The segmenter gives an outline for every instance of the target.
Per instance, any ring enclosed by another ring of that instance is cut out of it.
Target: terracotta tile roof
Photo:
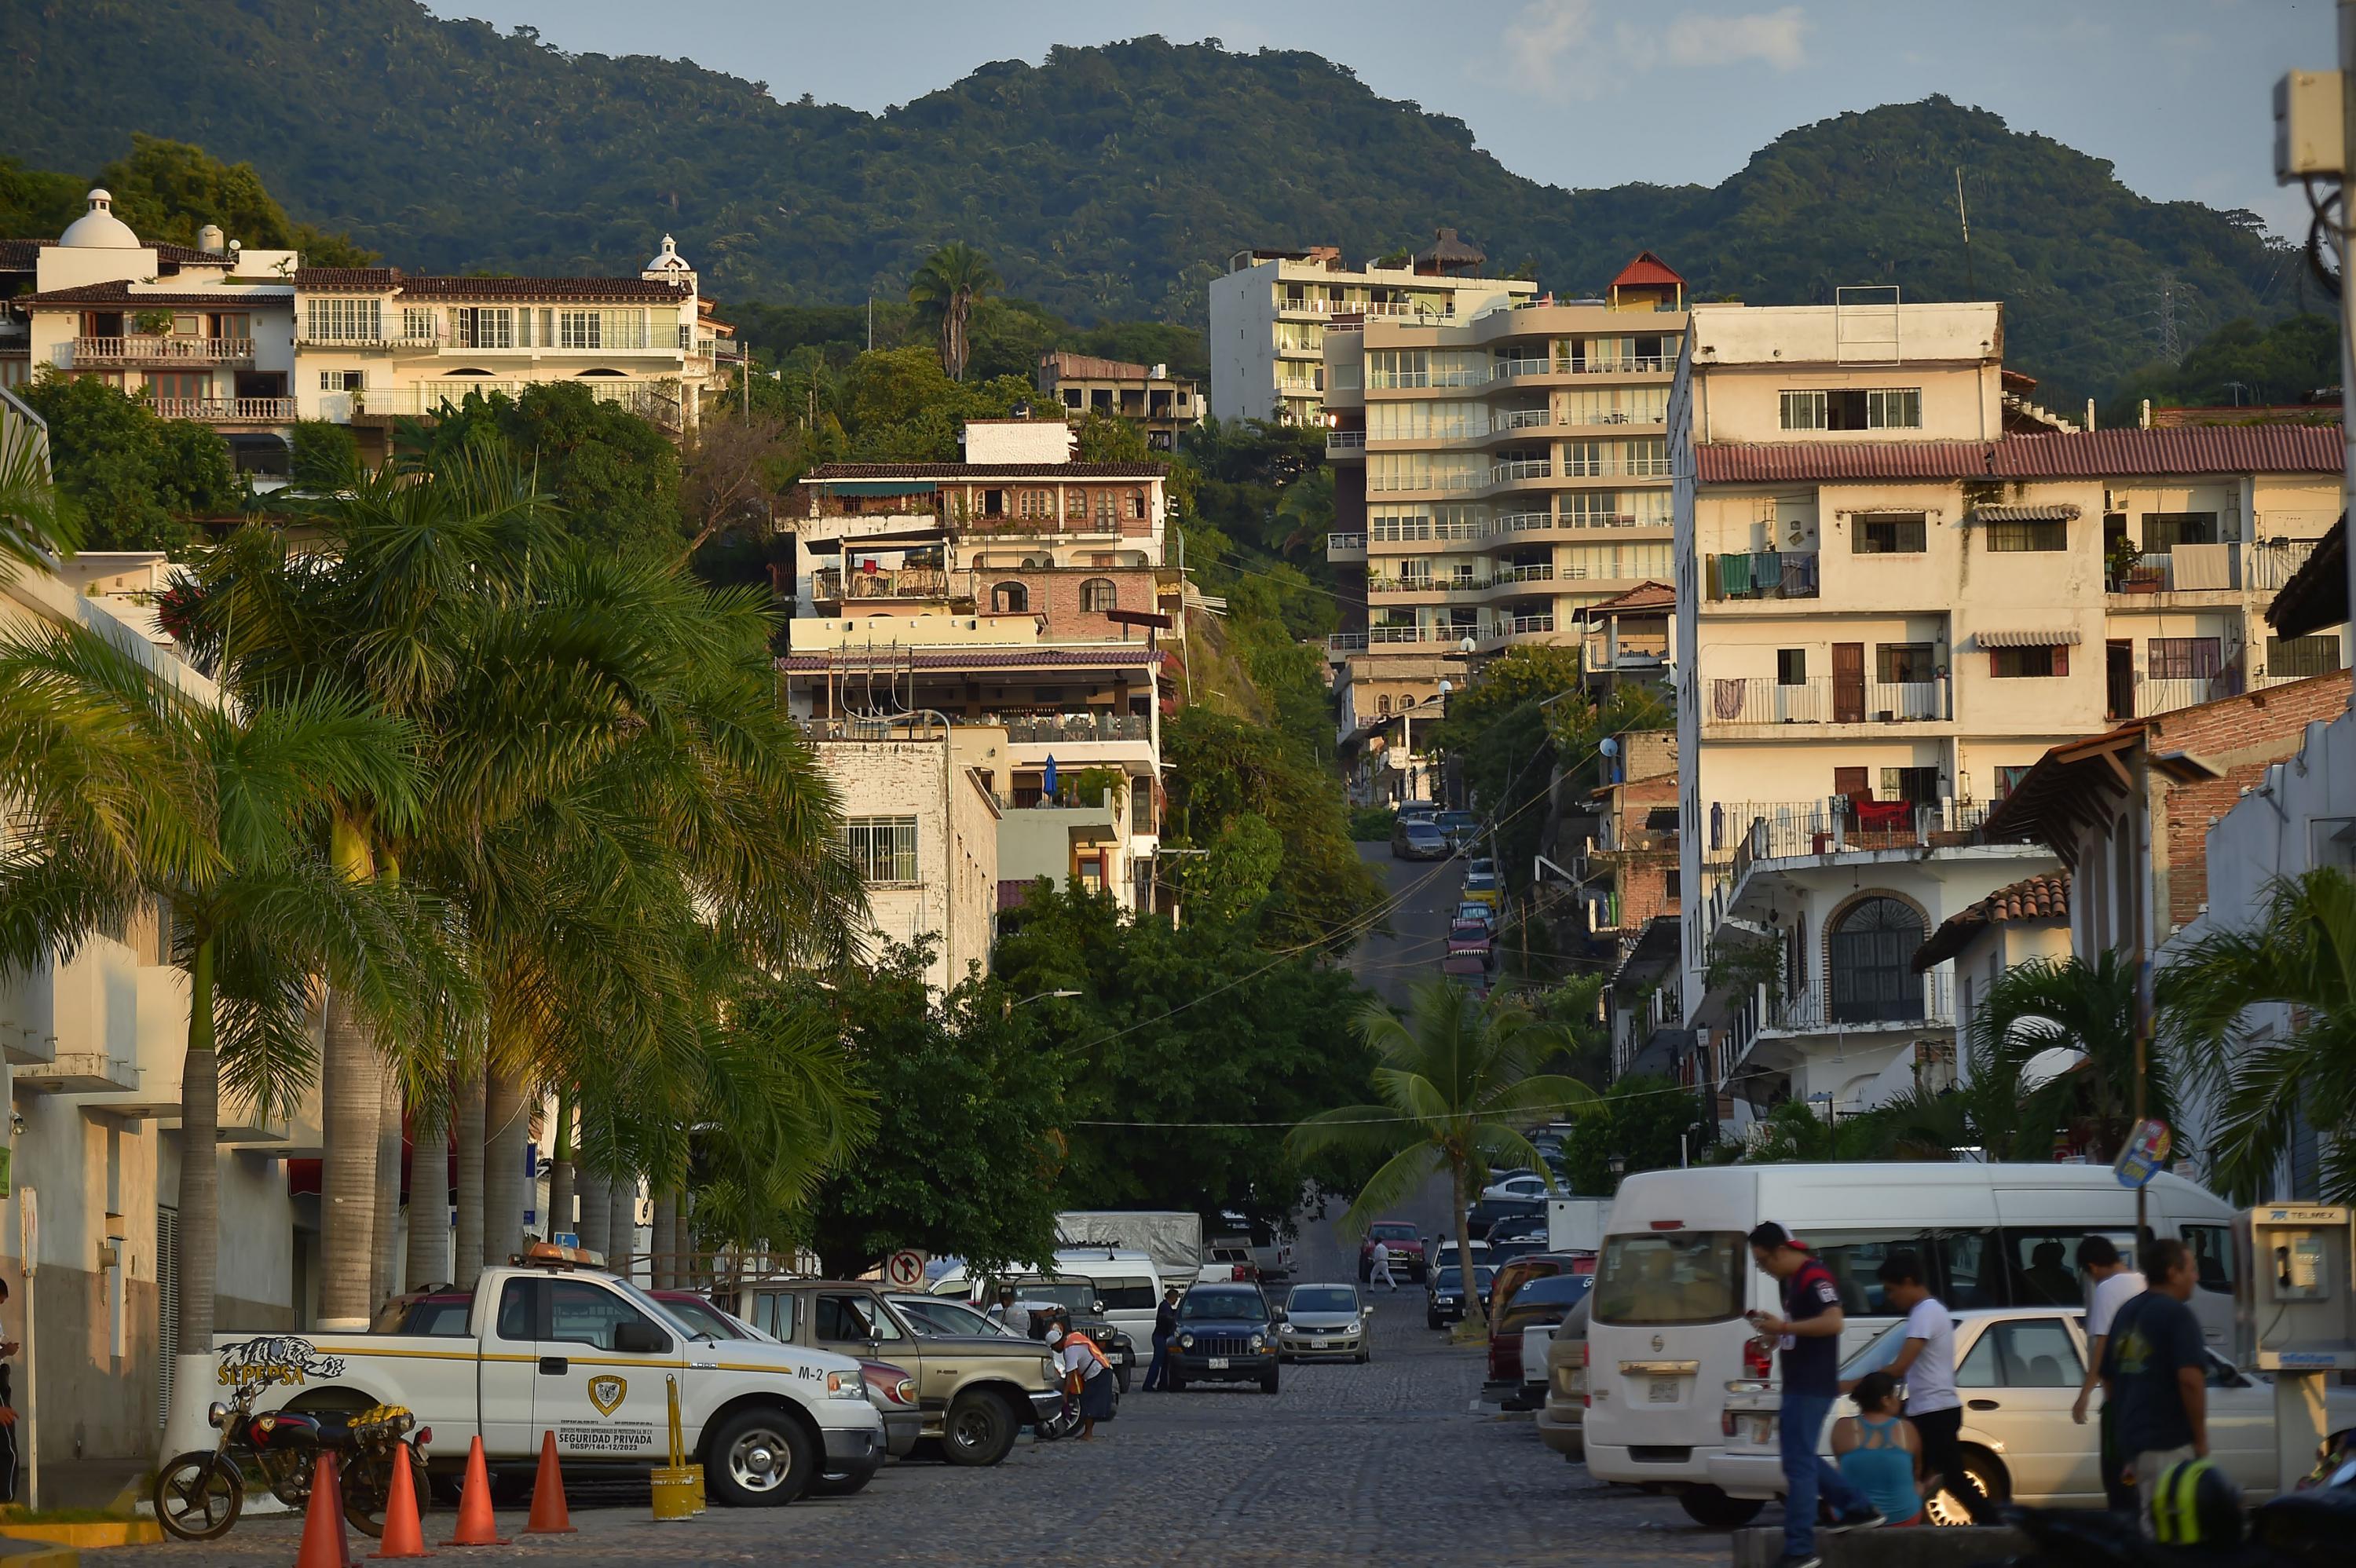
[[[1159,665],[1161,655],[1142,643],[1107,643],[1099,648],[1043,647],[904,648],[900,656],[914,669],[1110,667],[1145,667]],[[776,667],[784,673],[821,673],[836,666],[838,658],[855,666],[868,656],[856,645],[841,656],[815,653],[789,654],[776,658]]]
[[[1946,920],[1914,954],[1911,965],[1918,974],[1956,955],[1976,933],[1991,925],[2011,923],[2066,923],[2069,918],[2070,872],[2041,873],[2003,888]]]
[[[808,481],[880,479],[947,479],[1000,477],[1044,477],[1161,479],[1165,476],[1161,469],[1105,463],[1071,462],[1067,463],[1014,463],[979,464],[959,463],[830,463],[819,465],[806,475]]]
[[[2102,478],[2136,475],[2282,473],[2340,474],[2344,453],[2339,427],[2248,426],[2082,432],[2013,435],[1996,442],[1873,442],[1709,443],[1697,447],[1697,476],[1702,483],[1746,483],[1843,479]]]
[[[396,292],[404,298],[656,303],[677,304],[689,296],[685,284],[628,277],[471,277],[405,273],[397,268],[305,268],[297,269],[294,281],[298,289],[351,292]]]
[[[291,302],[291,293],[261,292],[262,288],[283,289],[284,285],[275,283],[197,292],[134,291],[129,283],[105,282],[20,297],[12,304],[29,306],[78,307],[94,304],[161,309],[187,308],[220,309],[244,309],[258,304],[284,304]]]
[[[399,269],[372,267],[361,268],[305,266],[297,268],[294,280],[296,287],[303,290],[388,291],[399,285],[400,276]]]
[[[29,270],[35,267],[40,251],[56,244],[56,240],[46,238],[0,239],[0,270]],[[155,241],[149,247],[157,251],[158,261],[181,265],[227,265],[234,259],[226,253],[208,252],[195,248]]]
[[[1683,284],[1686,281],[1648,249],[1640,252],[1612,282],[1612,286]]]
[[[1676,592],[1673,586],[1649,580],[1635,587],[1612,597],[1583,606],[1577,613],[1583,617],[1608,610],[1643,610],[1675,608]]]

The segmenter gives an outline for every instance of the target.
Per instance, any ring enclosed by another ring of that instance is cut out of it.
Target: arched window
[[[1019,581],[1003,581],[994,586],[991,594],[991,607],[994,613],[1023,613],[1028,612],[1029,592],[1026,585]]]
[[[1146,518],[1146,492],[1141,489],[1132,489],[1127,493],[1124,516],[1130,520],[1141,520]]]
[[[1851,1023],[1915,1019],[1923,1014],[1922,980],[1910,970],[1911,956],[1925,939],[1922,919],[1911,906],[1893,897],[1869,897],[1847,910],[1827,933],[1830,976],[1830,1022]]]
[[[1382,716],[1389,716],[1392,711],[1392,697],[1388,694],[1380,694],[1378,698],[1378,713]]]
[[[1092,578],[1083,581],[1080,590],[1080,607],[1083,613],[1099,613],[1118,608],[1118,591],[1112,579]]]

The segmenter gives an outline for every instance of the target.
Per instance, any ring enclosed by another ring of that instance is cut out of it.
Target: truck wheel
[[[776,1506],[791,1502],[808,1488],[819,1468],[816,1443],[792,1416],[775,1407],[755,1407],[739,1411],[722,1424],[708,1445],[706,1464],[708,1490],[723,1505],[734,1507]]]
[[[1119,1394],[1126,1396],[1130,1391],[1131,1383],[1131,1368],[1123,1365],[1117,1372],[1117,1385]]]
[[[1677,1495],[1680,1505],[1692,1520],[1705,1528],[1716,1530],[1735,1530],[1746,1525],[1764,1509],[1764,1499],[1734,1499],[1717,1487],[1705,1485],[1684,1488]]]
[[[1260,1378],[1259,1386],[1260,1392],[1265,1394],[1273,1395],[1279,1393],[1280,1382],[1280,1374],[1276,1368],[1272,1368]]]
[[[1165,1372],[1165,1389],[1172,1393],[1183,1392],[1185,1386],[1184,1378],[1173,1366]]]
[[[811,1494],[834,1497],[853,1495],[864,1488],[879,1471],[881,1466],[870,1466],[846,1471],[822,1475],[811,1486]]]
[[[1015,1439],[1015,1425],[1004,1403],[995,1395],[970,1390],[952,1402],[944,1418],[943,1456],[953,1465],[979,1467],[994,1466],[1005,1457]]]

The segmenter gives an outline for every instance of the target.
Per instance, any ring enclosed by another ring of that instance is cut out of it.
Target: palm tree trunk
[[[627,1262],[637,1255],[637,1188],[636,1174],[626,1174],[613,1180],[608,1189],[610,1210],[609,1227],[611,1245],[615,1253]],[[637,1268],[633,1264],[626,1272],[627,1277],[636,1277]]]
[[[166,1455],[208,1446],[205,1416],[216,1374],[211,1344],[215,1326],[219,1253],[220,1188],[217,1157],[219,1129],[219,1064],[215,1048],[213,941],[209,935],[198,944],[189,964],[190,1009],[183,1071],[180,1172],[177,1196],[178,1251],[174,1391],[163,1444]]]
[[[653,1196],[650,1251],[652,1261],[651,1277],[658,1288],[677,1288],[680,1274],[678,1264],[678,1211],[675,1194],[666,1190]]]
[[[588,1168],[577,1156],[584,1150],[576,1151],[575,1181],[579,1193],[579,1232],[583,1248],[602,1257],[610,1255],[612,1250],[610,1219],[611,1204],[607,1186],[603,1177]],[[587,1131],[588,1119],[584,1113],[583,1126],[584,1134]]]
[[[527,1204],[528,1178],[523,1167],[528,1142],[528,1104],[525,1083],[519,1074],[495,1068],[487,1076],[483,1149],[486,1168],[482,1262],[487,1265],[498,1264],[523,1249],[522,1216]]]
[[[417,1106],[411,1132],[413,1147],[410,1166],[410,1189],[406,1278],[410,1289],[446,1282],[450,1277],[448,1133],[447,1125],[434,1125],[428,1107]]]
[[[569,1089],[560,1087],[556,1095],[553,1125],[550,1136],[550,1165],[548,1211],[543,1233],[552,1241],[560,1233],[578,1233],[573,1213],[574,1167],[572,1125],[573,1112]]]
[[[325,1151],[322,1170],[320,1321],[327,1328],[364,1328],[372,1304],[370,1293],[380,1073],[369,1031],[353,1011],[348,996],[338,987],[327,998],[322,1070],[322,1101]]]
[[[455,1132],[457,1187],[453,1279],[459,1287],[471,1290],[480,1275],[484,1261],[486,1178],[485,1163],[486,1081],[482,1069],[461,1072],[457,1076]]]
[[[400,1232],[401,1199],[403,1183],[403,1099],[401,1074],[380,1064],[380,1096],[374,1175],[373,1253],[369,1294],[371,1314],[402,1288]]]
[[[1461,1287],[1465,1301],[1467,1320],[1487,1324],[1487,1304],[1479,1295],[1476,1269],[1470,1250],[1469,1221],[1466,1216],[1466,1168],[1462,1158],[1457,1158],[1451,1165],[1454,1228],[1457,1241]]]

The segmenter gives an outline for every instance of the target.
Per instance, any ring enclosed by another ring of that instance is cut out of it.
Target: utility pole
[[[1966,298],[1976,300],[1977,296],[1969,237],[1968,219],[1963,185],[1961,165],[1955,165],[1955,190],[1966,271]]]
[[[2161,356],[2171,365],[2179,363],[2182,356],[2177,316],[2177,296],[2179,292],[2190,293],[2192,287],[2171,274],[2166,274],[2155,284],[2158,301],[2158,317]]]

